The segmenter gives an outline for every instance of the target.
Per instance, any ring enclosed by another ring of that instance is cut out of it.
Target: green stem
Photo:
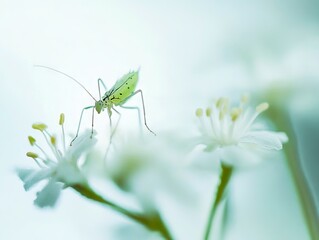
[[[302,165],[301,164],[297,141],[291,121],[290,117],[287,111],[280,107],[273,106],[273,107],[269,109],[269,113],[277,126],[281,130],[287,133],[289,138],[289,142],[284,146],[284,150],[286,155],[286,162],[290,171],[299,200],[302,209],[306,224],[308,228],[309,234],[313,240],[319,240],[319,221],[315,204],[311,191],[303,171]]]
[[[124,208],[104,198],[98,194],[93,191],[88,185],[84,185],[76,184],[71,186],[71,187],[82,195],[89,199],[100,203],[106,205],[111,208],[115,211],[120,213],[133,220],[143,225],[150,230],[159,232],[164,238],[168,240],[172,239],[172,238],[168,230],[164,224],[159,214],[153,214],[149,216],[146,216],[139,213],[135,213]]]
[[[217,209],[222,200],[227,186],[229,182],[232,175],[233,169],[233,167],[226,165],[222,164],[221,166],[222,168],[219,185],[217,191],[216,196],[211,208],[206,227],[204,240],[208,240],[211,232],[213,220]]]

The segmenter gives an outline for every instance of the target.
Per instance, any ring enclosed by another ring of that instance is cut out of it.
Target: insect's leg
[[[93,134],[94,122],[94,113],[95,109],[93,107],[92,110],[92,125],[91,123],[92,129],[91,130],[91,134],[90,138],[92,138]]]
[[[111,128],[111,135],[110,136],[112,140],[113,135],[114,135],[120,121],[121,117],[121,113],[116,110],[116,109],[112,107],[112,111],[113,109],[115,113],[116,112],[119,116],[118,120],[117,121],[113,130],[112,129],[112,125]]]
[[[98,81],[98,88],[100,100],[101,100],[101,93],[100,88],[100,84],[102,84],[104,88],[104,92],[105,91],[107,90],[106,86],[101,78],[99,78]]]
[[[139,122],[140,133],[142,133],[142,124],[141,117],[140,108],[136,106],[119,106],[122,108],[126,109],[130,109],[137,110],[138,114]]]
[[[114,129],[113,129],[111,116],[109,115],[110,126],[111,132],[109,140],[109,144],[106,150],[106,151],[104,159],[106,159],[109,151],[110,147],[112,144],[113,135],[114,135],[119,123],[121,116],[120,112],[117,111],[117,110],[112,107],[112,111],[113,109],[115,113],[116,112],[119,116],[119,117],[115,125]]]
[[[137,94],[138,93],[142,94],[141,95],[142,104],[143,108],[144,124],[148,130],[156,136],[156,135],[148,126],[146,120],[145,106],[144,101],[142,90],[138,89],[140,90],[135,91],[129,98],[130,98]]]
[[[78,136],[78,135],[80,128],[81,123],[84,110],[91,109],[89,108],[94,108],[94,106],[89,106],[84,108],[83,108],[81,112],[80,118],[77,130],[76,135],[73,139],[70,144],[71,147],[72,145],[72,144],[74,141]]]

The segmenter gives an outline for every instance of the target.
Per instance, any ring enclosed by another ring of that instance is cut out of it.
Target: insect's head
[[[95,108],[98,113],[99,115],[100,113],[103,109],[104,104],[102,100],[98,100],[100,101],[96,101],[95,104]]]

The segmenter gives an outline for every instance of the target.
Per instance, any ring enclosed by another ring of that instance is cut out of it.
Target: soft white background
[[[54,129],[60,112],[65,112],[67,119],[67,132],[75,132],[80,111],[85,106],[92,104],[92,99],[72,81],[56,73],[33,67],[36,63],[56,68],[77,78],[97,98],[97,78],[101,77],[109,87],[127,71],[141,67],[139,88],[143,88],[149,125],[155,131],[159,132],[163,129],[192,127],[194,109],[198,106],[204,106],[211,99],[238,89],[246,91],[254,87],[266,86],[272,80],[296,78],[318,79],[317,66],[318,60],[316,11],[318,4],[314,1],[268,1],[256,3],[248,0],[234,1],[47,1],[10,1],[0,0],[0,97],[1,121],[0,186],[0,239],[80,239],[112,239],[112,226],[129,222],[109,210],[86,200],[69,190],[64,192],[56,208],[43,210],[33,206],[34,192],[25,193],[21,183],[13,171],[17,166],[32,166],[31,160],[25,157],[25,152],[30,151],[26,137],[33,133],[30,125],[36,121],[43,121]],[[278,157],[250,171],[237,174],[232,189],[232,203],[233,217],[228,239],[258,240],[263,239],[308,239],[289,174],[282,159]],[[181,239],[199,239],[205,216],[196,213],[196,209],[189,209],[189,216],[175,205],[172,209],[170,218],[176,228],[175,235]],[[125,130],[134,127],[136,115],[123,112],[121,125]],[[207,205],[211,200],[212,186],[207,182],[199,188]],[[106,130],[102,127],[107,124],[107,115],[96,116],[96,128],[101,135]],[[82,126],[90,126],[90,116],[88,112]],[[139,100],[132,100],[132,105],[140,104]],[[197,221],[194,216],[201,218]]]

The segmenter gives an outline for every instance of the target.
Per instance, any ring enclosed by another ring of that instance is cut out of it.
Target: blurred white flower
[[[107,162],[106,170],[113,181],[123,190],[132,193],[139,201],[143,209],[150,213],[158,208],[161,197],[168,196],[173,199],[184,197],[183,199],[192,199],[189,189],[187,191],[187,173],[181,164],[184,157],[185,159],[185,151],[178,143],[173,140],[173,136],[169,135],[168,138],[162,136],[139,138],[130,137],[124,141],[117,142],[118,148],[115,148],[115,152],[111,154]]]
[[[245,164],[259,161],[261,151],[266,150],[282,150],[282,144],[288,140],[288,139],[285,133],[266,130],[262,126],[258,126],[255,123],[256,118],[269,107],[268,103],[262,103],[253,110],[251,107],[247,106],[248,98],[247,96],[243,96],[237,107],[230,107],[230,100],[226,98],[221,98],[214,102],[213,106],[206,109],[205,115],[203,109],[200,108],[196,110],[196,115],[200,121],[200,135],[197,139],[197,143],[204,146],[204,151],[213,153],[213,157],[210,153],[210,158],[217,159],[222,162],[231,165],[239,166]]]
[[[45,124],[32,124],[34,129],[41,131],[52,153],[53,154],[48,153],[36,143],[36,140],[31,136],[29,136],[29,141],[31,145],[37,147],[39,151],[43,154],[43,158],[34,152],[29,152],[26,154],[28,157],[33,158],[39,167],[39,169],[17,169],[18,176],[24,183],[24,187],[26,191],[43,180],[47,180],[47,183],[41,191],[37,192],[37,196],[34,202],[37,206],[42,207],[54,206],[60,194],[62,188],[76,184],[83,184],[87,182],[85,177],[80,168],[79,161],[82,155],[90,150],[96,142],[96,138],[93,135],[90,139],[91,131],[86,131],[75,140],[72,146],[66,149],[65,146],[63,123],[64,119],[60,122],[63,132],[63,151],[59,150],[56,142],[56,138],[49,133]]]

